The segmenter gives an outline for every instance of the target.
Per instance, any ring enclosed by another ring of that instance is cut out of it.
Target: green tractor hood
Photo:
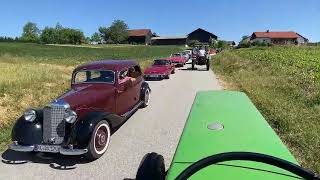
[[[198,92],[187,120],[177,148],[175,155],[168,173],[167,179],[174,179],[178,175],[186,168],[195,162],[211,155],[227,152],[233,152],[237,151],[262,153],[273,156],[298,164],[295,159],[277,135],[245,94],[240,92],[224,91],[206,91],[204,92]],[[276,167],[257,162],[241,161],[230,161],[213,165],[201,170],[191,177],[191,179],[217,179],[230,180],[234,179],[257,180],[275,180],[296,179],[295,175]]]

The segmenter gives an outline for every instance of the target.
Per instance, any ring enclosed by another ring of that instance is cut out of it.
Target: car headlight
[[[25,111],[24,114],[24,119],[29,122],[33,122],[36,118],[36,111],[32,109],[29,109]]]
[[[77,115],[75,111],[70,110],[66,112],[64,118],[67,123],[74,123],[76,121],[77,117]]]

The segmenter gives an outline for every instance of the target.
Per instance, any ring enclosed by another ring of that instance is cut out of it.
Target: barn
[[[209,32],[203,29],[199,28],[197,29],[196,30],[192,32],[187,35],[187,40],[189,41],[196,40],[200,42],[201,43],[211,43],[213,39],[214,40],[217,40],[218,37],[212,33]]]
[[[131,29],[133,30],[128,30],[129,37],[128,38],[128,42],[131,44],[141,44],[150,45],[151,43],[151,41],[152,33],[150,29]]]
[[[151,44],[154,45],[186,45],[187,37],[185,36],[173,36],[167,37],[162,36],[158,37],[152,37],[151,40]]]

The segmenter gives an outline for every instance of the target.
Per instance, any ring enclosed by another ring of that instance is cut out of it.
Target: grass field
[[[144,68],[151,63],[153,58],[166,57],[172,53],[179,51],[183,47],[171,46],[91,46],[86,47],[60,46],[51,46],[34,44],[16,43],[0,43],[0,150],[4,150],[7,144],[10,140],[10,134],[12,125],[16,118],[20,116],[26,108],[33,107],[40,107],[46,104],[65,91],[69,87],[72,70],[79,64],[94,60],[103,59],[135,59],[139,61],[140,65]]]
[[[303,166],[314,170],[320,173],[320,69],[320,47],[300,47],[284,46],[280,47],[251,48],[226,51],[218,55],[213,58],[213,68],[221,77],[226,83],[228,88],[238,90],[244,91],[252,100],[294,155]]]

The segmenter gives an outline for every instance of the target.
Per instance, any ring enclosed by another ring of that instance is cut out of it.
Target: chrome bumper
[[[60,154],[67,155],[81,155],[86,153],[89,151],[86,149],[74,149],[60,148]]]
[[[34,151],[35,146],[34,145],[26,146],[19,145],[19,144],[15,142],[9,145],[9,149],[16,151],[25,152],[29,152]]]
[[[145,77],[143,78],[163,78],[166,76],[162,74],[148,74],[143,76]]]
[[[9,149],[14,150],[12,151],[27,152],[31,152],[35,150],[35,145],[30,145],[28,146],[24,145],[20,145],[16,142],[13,142],[13,143],[9,145]],[[81,155],[86,153],[89,151],[86,149],[80,149],[66,148],[60,147],[59,152],[60,154],[67,155]],[[40,150],[39,152],[41,152]]]

